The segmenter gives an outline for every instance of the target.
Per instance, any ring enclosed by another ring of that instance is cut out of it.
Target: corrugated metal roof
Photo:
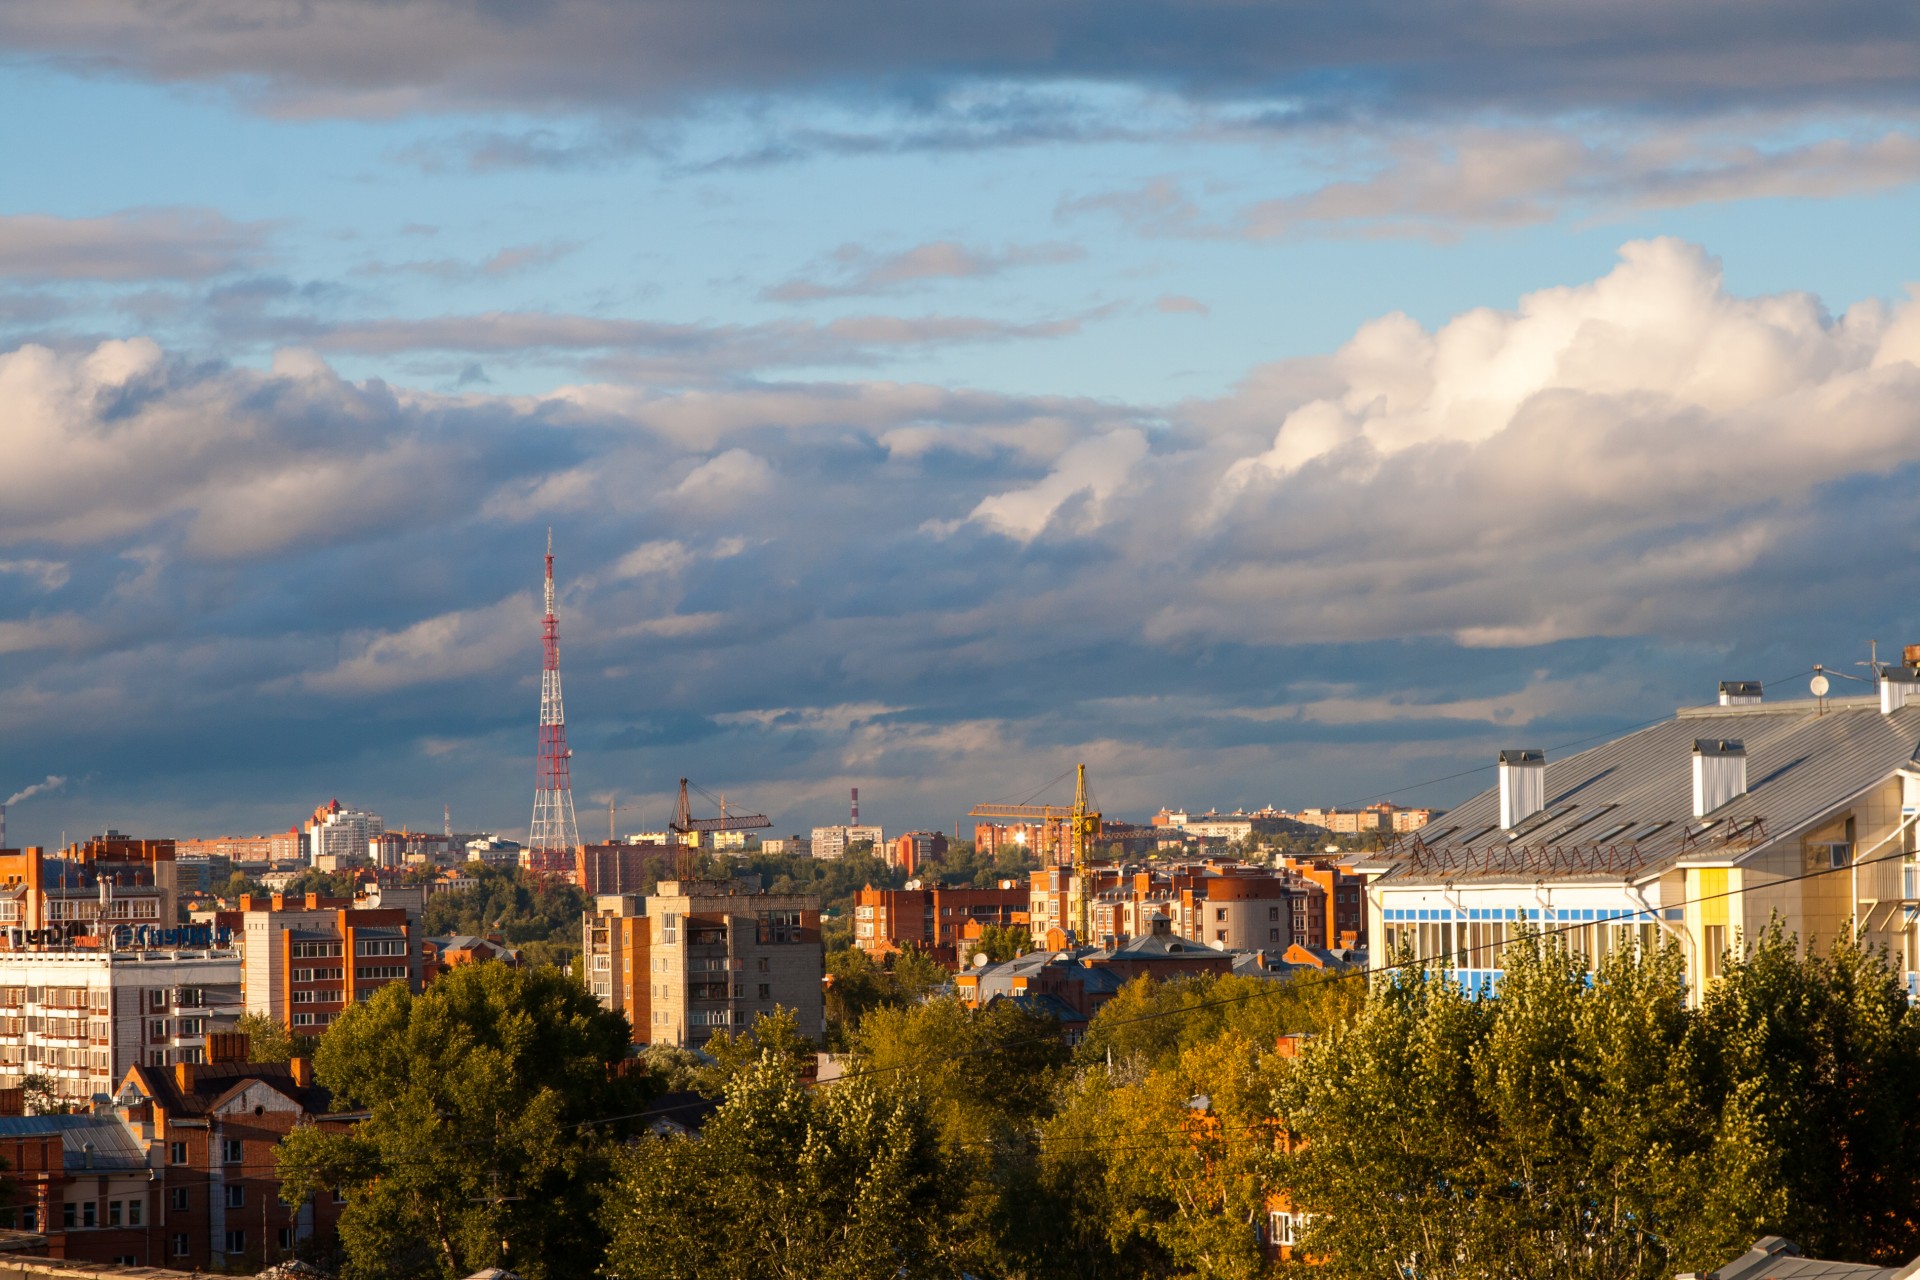
[[[146,1168],[146,1154],[139,1140],[118,1116],[97,1116],[90,1114],[68,1114],[64,1115],[0,1117],[0,1137],[26,1137],[58,1132],[62,1138],[64,1167],[71,1172],[91,1167],[96,1170],[129,1170]],[[90,1145],[92,1149],[90,1166],[87,1149]]]
[[[1683,709],[1675,718],[1545,765],[1545,808],[1508,832],[1499,828],[1499,787],[1490,788],[1446,813],[1432,826],[1402,839],[1384,860],[1394,881],[1476,878],[1646,878],[1684,859],[1741,858],[1794,831],[1880,781],[1914,758],[1920,739],[1920,703],[1883,716],[1875,699],[1828,700],[1824,715],[1810,702]],[[1697,740],[1739,740],[1747,750],[1747,790],[1701,820],[1693,817],[1692,755]]]

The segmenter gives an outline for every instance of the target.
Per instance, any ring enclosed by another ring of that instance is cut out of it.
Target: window
[[[314,1015],[309,1012],[295,1012],[292,1016],[292,1025],[297,1027],[314,1025]]]
[[[231,1254],[244,1254],[246,1250],[246,1232],[242,1230],[229,1230],[224,1233],[224,1252]]]
[[[134,1199],[127,1202],[127,1225],[135,1227],[142,1225],[143,1216],[144,1200],[140,1199]]]
[[[1277,906],[1269,908],[1269,915],[1268,917],[1270,921],[1277,921],[1280,917],[1280,911]]]
[[[236,1139],[222,1139],[222,1162],[228,1164],[235,1164],[242,1163],[244,1159],[244,1145],[242,1140]]]
[[[1701,965],[1703,981],[1710,982],[1718,978],[1721,974],[1723,956],[1726,949],[1726,925],[1709,925],[1702,928],[1702,948]]]
[[[764,957],[757,958],[756,967],[758,972],[766,973],[770,971],[770,962],[768,958]]]
[[[1269,929],[1269,941],[1277,943],[1280,939],[1280,931],[1277,929]]]
[[[355,944],[355,955],[362,957],[379,957],[404,956],[408,953],[406,940],[375,940],[357,940]]]
[[[1216,930],[1215,935],[1215,940],[1224,944],[1227,939],[1227,930]]]
[[[293,1246],[294,1235],[292,1227],[283,1227],[278,1230],[278,1247],[283,1251],[291,1250]]]
[[[109,1201],[107,1220],[107,1226],[116,1227],[122,1225],[123,1211],[123,1202],[118,1200]]]
[[[771,999],[771,989],[770,984],[763,983],[757,985],[757,998],[763,1001]]]
[[[187,1257],[190,1251],[189,1235],[182,1233],[175,1233],[172,1238],[172,1252],[175,1257]]]
[[[347,1201],[344,1191],[340,1188],[333,1188],[332,1197],[333,1203],[337,1205],[344,1205]]]
[[[225,1193],[224,1201],[227,1208],[241,1208],[245,1206],[244,1186],[228,1184],[224,1189]]]
[[[186,1142],[176,1141],[169,1144],[169,1158],[171,1164],[186,1164],[188,1159]]]
[[[172,1190],[172,1198],[171,1205],[174,1212],[189,1212],[190,1203],[188,1190],[184,1188],[177,1188]]]
[[[1269,1240],[1272,1245],[1285,1247],[1294,1245],[1295,1240],[1295,1222],[1293,1214],[1286,1212],[1269,1212]]]
[[[150,992],[150,1008],[157,1011],[166,1008],[166,991],[157,989]]]
[[[81,1204],[81,1223],[83,1227],[91,1228],[98,1225],[97,1214],[97,1202],[89,1200]]]
[[[1215,920],[1218,922],[1223,922],[1227,920],[1227,908],[1216,908],[1215,913]]]
[[[797,910],[771,910],[758,912],[758,940],[762,943],[782,944],[800,942],[801,912]]]
[[[662,941],[669,944],[677,943],[678,939],[679,914],[670,912],[662,914]]]
[[[182,987],[175,992],[175,1003],[181,1007],[198,1007],[204,1003],[203,989],[192,987]]]
[[[401,979],[409,976],[406,966],[380,965],[362,965],[357,967],[357,979],[363,981]]]
[[[73,1202],[68,1202],[63,1205],[63,1228],[72,1229],[78,1226],[78,1205]]]

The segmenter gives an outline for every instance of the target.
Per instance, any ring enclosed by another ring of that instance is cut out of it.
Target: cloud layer
[[[24,781],[58,772],[81,780],[36,804],[80,806],[109,793],[192,830],[254,822],[336,790],[416,817],[446,801],[491,826],[521,823],[537,687],[535,588],[545,527],[559,535],[563,640],[581,789],[661,796],[682,773],[725,784],[795,824],[831,816],[847,784],[884,798],[890,823],[937,821],[1088,759],[1110,805],[1348,801],[1353,778],[1409,780],[1524,735],[1553,742],[1620,722],[1621,709],[1694,698],[1714,679],[1796,669],[1855,638],[1920,639],[1920,516],[1920,303],[1861,304],[1836,317],[1809,295],[1736,296],[1700,247],[1659,239],[1628,244],[1608,274],[1424,327],[1401,314],[1372,319],[1331,355],[1256,368],[1231,395],[1163,407],[877,382],[730,383],[687,388],[585,382],[545,396],[443,395],[343,379],[316,355],[289,351],[260,370],[182,363],[146,339],[0,354],[0,717],[0,765]],[[237,796],[196,816],[164,798],[218,784]],[[85,726],[111,716],[111,744]]]
[[[168,81],[221,81],[261,87],[283,111],[382,114],[456,104],[662,108],[700,97],[884,85],[906,97],[928,85],[961,80],[1139,82],[1206,96],[1239,93],[1347,104],[1436,102],[1487,106],[1663,103],[1674,108],[1762,101],[1912,102],[1920,25],[1908,8],[1860,0],[1812,9],[1786,0],[1759,0],[1738,10],[1632,0],[1603,7],[1482,0],[1429,11],[1381,3],[1220,5],[1197,0],[1126,0],[1094,6],[1058,0],[998,0],[954,10],[901,10],[863,0],[715,5],[684,0],[638,6],[617,0],[565,0],[477,5],[448,0],[300,5],[265,21],[250,0],[192,0],[158,9],[137,0],[73,0],[59,5],[11,6],[0,20],[0,40],[19,50],[86,59]]]

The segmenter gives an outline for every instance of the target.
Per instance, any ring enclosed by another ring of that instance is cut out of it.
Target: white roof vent
[[[1882,714],[1890,714],[1903,708],[1911,702],[1920,701],[1920,668],[1910,667],[1886,668],[1880,674],[1879,687]]]
[[[1509,749],[1499,752],[1498,769],[1500,796],[1500,826],[1506,830],[1511,830],[1545,807],[1544,752],[1537,749]]]
[[[1731,739],[1695,740],[1692,754],[1693,814],[1697,819],[1717,809],[1747,791],[1747,757],[1744,743]]]
[[[1763,683],[1758,681],[1722,681],[1719,685],[1719,706],[1730,706],[1760,704],[1763,700]]]

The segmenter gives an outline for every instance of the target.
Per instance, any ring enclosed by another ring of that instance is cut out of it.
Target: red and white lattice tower
[[[537,784],[528,845],[529,868],[538,872],[559,872],[571,868],[579,839],[570,782],[570,751],[567,742],[559,663],[559,644],[551,532],[549,528],[545,568],[545,611],[543,623],[544,659],[537,759]]]

